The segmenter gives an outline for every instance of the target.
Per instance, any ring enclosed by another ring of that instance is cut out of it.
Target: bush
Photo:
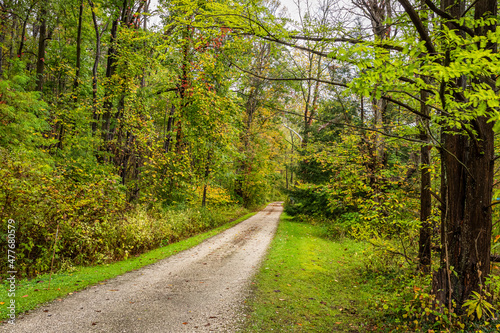
[[[183,210],[154,208],[148,211],[143,207],[132,209],[126,204],[124,187],[120,184],[117,177],[92,175],[89,182],[78,181],[51,167],[42,160],[30,159],[23,153],[10,154],[4,149],[0,149],[0,217],[3,226],[0,232],[0,246],[3,252],[7,252],[7,219],[16,220],[16,268],[20,274],[32,276],[49,270],[55,243],[56,267],[99,263],[122,259],[214,228],[244,213],[244,209],[234,206],[222,206],[212,210],[187,208]],[[1,267],[2,271],[8,271],[5,260]]]

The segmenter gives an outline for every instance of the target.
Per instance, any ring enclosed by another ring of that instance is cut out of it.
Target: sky
[[[300,5],[304,8],[306,4],[306,0],[279,0],[281,4],[281,8],[282,8],[286,7],[289,14],[291,18],[298,21],[299,17],[298,10],[296,2],[300,3]],[[157,8],[158,4],[158,0],[151,0],[151,6],[150,10],[153,10]],[[152,17],[151,19],[151,23],[159,23],[159,19],[157,18]],[[309,0],[309,4],[315,5],[320,0]]]
[[[294,0],[284,0],[280,0],[282,7],[286,7],[291,16],[291,18],[297,20],[298,18],[298,13],[297,6],[294,2]],[[298,0],[295,0],[296,1]]]

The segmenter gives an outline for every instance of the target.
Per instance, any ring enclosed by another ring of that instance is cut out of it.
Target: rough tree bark
[[[430,219],[432,211],[431,180],[430,159],[430,138],[427,131],[430,131],[428,118],[424,117],[420,117],[420,140],[428,144],[421,146],[420,159],[420,171],[421,175],[420,194],[420,219],[421,225],[419,233],[419,248],[418,252],[419,266],[420,271],[424,273],[430,273],[431,269],[432,252],[431,249],[432,227]],[[429,116],[429,108],[426,103],[428,99],[428,92],[421,90],[420,95],[421,100],[420,107],[420,111],[424,116]],[[424,82],[428,83],[427,77],[421,77]],[[428,26],[426,19],[423,22],[427,30]],[[422,6],[425,6],[425,0],[421,0]]]
[[[442,197],[445,204],[442,220],[441,237],[442,246],[441,257],[441,266],[434,276],[433,288],[438,300],[451,307],[454,300],[456,311],[461,311],[461,306],[469,297],[473,291],[479,292],[486,276],[490,273],[490,250],[492,219],[491,203],[494,171],[494,141],[493,122],[489,122],[489,116],[481,116],[469,122],[476,134],[465,135],[460,129],[453,127],[445,127],[443,131],[441,156],[443,168],[442,183]],[[497,0],[478,0],[475,4],[475,19],[496,16]],[[453,17],[460,17],[464,9],[463,2],[445,0],[442,8]],[[474,32],[478,35],[486,35],[488,30],[495,30],[495,25],[476,28]],[[461,78],[455,83],[460,87],[465,87],[465,79]],[[487,45],[486,47],[496,52],[496,45]],[[442,83],[442,94],[448,88]],[[443,109],[447,110],[443,95]],[[455,95],[456,100],[461,96]]]

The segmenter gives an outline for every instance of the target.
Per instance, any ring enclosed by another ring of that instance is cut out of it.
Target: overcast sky
[[[298,14],[297,7],[293,0],[280,0],[282,7],[286,7],[291,16],[292,19],[298,19]],[[298,0],[295,0],[296,1]]]
[[[299,19],[298,9],[296,3],[299,3],[303,11],[304,9],[307,1],[305,0],[280,0],[281,5],[281,9],[282,8],[286,7],[289,14],[291,18],[298,21]],[[158,4],[158,0],[151,0],[150,10],[153,11],[157,8]],[[308,0],[309,4],[313,5],[317,4],[319,0]],[[157,18],[152,17],[150,21],[154,24],[159,22],[158,18]]]

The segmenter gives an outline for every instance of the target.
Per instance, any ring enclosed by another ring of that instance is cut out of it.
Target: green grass
[[[253,298],[249,302],[247,319],[244,330],[248,332],[330,332],[334,331],[347,332],[362,332],[374,329],[375,318],[382,314],[376,308],[383,308],[383,304],[377,304],[376,300],[394,297],[391,290],[384,291],[379,281],[367,281],[363,272],[364,265],[362,260],[363,252],[367,247],[364,243],[345,238],[338,241],[332,241],[323,237],[325,228],[302,223],[297,223],[284,213],[267,257],[255,279],[254,285],[255,291]]]
[[[33,309],[46,302],[66,296],[70,293],[79,291],[89,286],[99,283],[130,271],[135,270],[195,246],[199,244],[203,241],[215,235],[256,214],[257,212],[246,214],[246,215],[234,221],[202,234],[165,246],[126,260],[98,266],[82,267],[77,267],[71,272],[59,272],[52,275],[51,287],[48,291],[49,279],[49,274],[45,274],[33,279],[24,279],[16,281],[16,313],[21,313]],[[7,305],[9,304],[8,289],[8,285],[4,284],[0,290],[0,320],[7,319]]]

